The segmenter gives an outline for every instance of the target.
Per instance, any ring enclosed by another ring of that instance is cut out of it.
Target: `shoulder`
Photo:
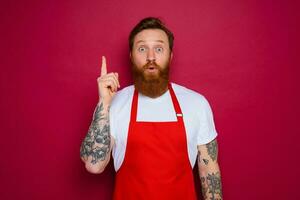
[[[177,84],[173,83],[172,82],[172,86],[179,102],[181,107],[183,108],[183,112],[191,113],[193,116],[197,116],[209,113],[213,113],[212,112],[210,104],[205,96],[200,93]]]
[[[172,83],[172,86],[177,97],[183,100],[187,101],[192,104],[194,103],[199,104],[207,102],[205,96],[200,93],[175,83]]]

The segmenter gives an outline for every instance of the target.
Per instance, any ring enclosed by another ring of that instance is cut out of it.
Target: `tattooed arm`
[[[103,172],[110,159],[111,150],[114,143],[113,139],[110,134],[109,119],[109,107],[100,100],[95,110],[92,121],[87,134],[81,145],[80,152],[81,159],[85,162],[85,166],[88,171],[92,173],[99,173]]]
[[[199,145],[197,146],[198,150],[198,156],[197,160],[199,172],[201,183],[202,189],[202,193],[204,200],[221,200],[223,199],[222,195],[222,191],[221,176],[219,167],[217,159],[218,157],[218,149],[217,140],[215,139],[209,143],[205,145]]]
[[[99,173],[103,172],[110,159],[111,150],[113,145],[114,145],[114,141],[110,133],[109,108],[111,104],[113,98],[117,91],[120,86],[118,78],[118,73],[107,73],[106,59],[103,55],[102,59],[101,76],[97,78],[99,94],[99,102],[95,110],[92,121],[87,134],[81,145],[80,152],[80,156],[83,162],[85,162],[85,166],[88,171],[92,173]]]

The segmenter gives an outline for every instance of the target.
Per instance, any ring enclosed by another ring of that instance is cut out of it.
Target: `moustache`
[[[160,68],[160,66],[154,61],[147,61],[147,62],[143,67],[143,69],[154,68]]]

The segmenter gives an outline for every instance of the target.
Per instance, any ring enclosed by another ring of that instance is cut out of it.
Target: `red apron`
[[[127,144],[124,161],[116,174],[116,178],[114,196],[113,200],[183,200],[196,200],[196,196],[192,168],[190,164],[188,156],[186,134],[181,109],[171,85],[169,83],[169,90],[175,110],[177,114],[177,121],[161,122],[140,122],[136,121],[138,100],[138,92],[135,90],[134,92],[131,111],[131,117],[128,132]]]

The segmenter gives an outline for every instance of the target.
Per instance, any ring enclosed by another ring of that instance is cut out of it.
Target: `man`
[[[169,64],[172,59],[173,35],[158,18],[145,18],[136,25],[129,36],[130,57],[134,82],[134,86],[129,86],[117,92],[120,86],[117,73],[107,73],[106,60],[102,56],[101,76],[97,79],[99,92],[99,102],[95,110],[89,130],[81,146],[81,157],[87,170],[92,173],[99,173],[103,172],[110,159],[111,150],[114,160],[114,165],[116,172],[116,179],[114,195],[115,200],[148,199],[154,200],[183,199],[192,200],[196,199],[196,195],[192,170],[198,154],[197,160],[204,199],[222,199],[221,177],[217,160],[218,150],[216,137],[217,133],[214,125],[212,112],[208,103],[204,96],[177,84],[169,82]]]

